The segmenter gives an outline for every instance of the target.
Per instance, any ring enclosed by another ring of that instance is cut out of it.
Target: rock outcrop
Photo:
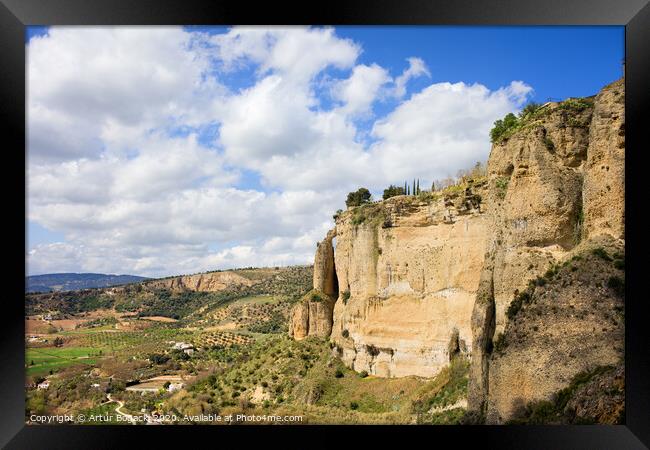
[[[216,292],[235,286],[252,286],[254,281],[231,271],[225,271],[221,272],[212,272],[200,274],[174,277],[149,281],[144,283],[144,286],[155,289],[168,289],[172,291],[177,291]]]
[[[292,310],[290,318],[289,331],[289,335],[295,339],[300,340],[308,336],[325,337],[330,336],[332,329],[334,298],[322,292],[316,290],[312,290],[301,299]]]
[[[535,402],[552,400],[556,393],[567,386],[577,374],[602,366],[622,366],[624,343],[624,296],[618,280],[622,280],[623,272],[613,261],[624,258],[622,245],[607,235],[583,243],[572,252],[573,257],[549,272],[521,293],[509,309],[509,316],[504,332],[495,336],[493,349],[489,357],[489,367],[485,417],[487,423],[496,424],[507,422],[524,414],[528,405]]]
[[[346,364],[358,371],[364,370],[373,375],[387,377],[412,375],[431,377],[450,362],[450,341],[454,335],[460,351],[467,353],[472,344],[470,324],[471,313],[485,251],[486,222],[475,193],[471,190],[451,198],[436,194],[419,199],[415,197],[400,196],[343,213],[337,221],[337,244],[335,258],[340,293],[334,309],[334,325],[331,338],[338,353]],[[485,186],[478,186],[475,192],[482,192]]]
[[[600,359],[611,362],[620,355],[617,350],[623,334],[607,335],[601,330],[592,331],[580,325],[580,320],[572,319],[561,325],[546,316],[542,331],[530,333],[515,357],[505,362],[504,358],[493,353],[494,342],[508,342],[516,329],[506,314],[514,299],[528,288],[530,280],[547,274],[552,265],[567,262],[579,248],[605,235],[622,246],[624,215],[623,187],[624,149],[621,145],[623,85],[622,80],[608,86],[596,97],[547,105],[537,118],[508,139],[493,146],[488,165],[490,184],[489,196],[494,202],[489,214],[490,235],[482,283],[486,284],[477,297],[472,318],[472,331],[477,340],[473,348],[468,397],[470,408],[483,414],[488,423],[500,423],[514,418],[522,404],[546,398],[580,370]],[[576,343],[602,339],[601,344],[570,349],[565,345],[553,344],[549,334]],[[569,303],[573,309],[592,293],[583,288]],[[552,296],[558,299],[571,289],[560,284]],[[547,314],[547,310],[539,308],[540,314]]]
[[[349,209],[337,216],[336,227],[316,249],[313,291],[325,302],[315,302],[308,296],[294,310],[290,332],[296,339],[309,335],[330,336],[335,351],[350,368],[383,377],[434,376],[459,352],[471,356],[468,407],[490,423],[502,423],[514,419],[532,402],[548,400],[578,374],[600,365],[617,366],[622,358],[623,332],[621,285],[624,281],[624,98],[623,79],[606,86],[597,96],[546,104],[526,117],[492,146],[485,177],[444,190],[417,196],[399,196]],[[336,235],[336,250],[330,244]]]
[[[335,299],[338,294],[338,284],[334,256],[334,250],[332,242],[336,234],[335,230],[330,230],[325,239],[317,244],[317,249],[314,261],[313,290],[305,295],[292,310],[289,325],[289,335],[296,339],[302,339],[308,336],[328,337],[331,333],[333,320],[333,311]]]
[[[329,296],[338,296],[338,285],[335,267],[334,252],[332,241],[336,235],[335,230],[330,230],[324,240],[317,244],[317,249],[314,262],[314,275],[313,288],[318,291],[322,292]]]
[[[608,234],[616,238],[624,239],[625,212],[625,118],[624,85],[621,80],[603,89],[596,97],[593,117],[589,129],[589,144],[585,169],[583,192],[584,214],[584,232],[586,237]]]

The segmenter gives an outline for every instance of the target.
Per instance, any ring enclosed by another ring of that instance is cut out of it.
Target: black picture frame
[[[484,448],[594,449],[633,449],[650,447],[650,353],[647,348],[648,332],[643,306],[647,299],[642,284],[645,241],[643,234],[643,203],[636,203],[647,190],[641,176],[644,137],[650,93],[650,6],[647,0],[554,0],[543,2],[536,0],[477,1],[473,0],[424,1],[412,0],[390,1],[339,0],[311,3],[249,2],[230,0],[0,0],[0,125],[3,129],[5,198],[13,202],[12,214],[4,221],[6,241],[13,245],[4,253],[7,285],[3,302],[3,321],[0,331],[2,346],[0,354],[0,399],[3,413],[0,423],[0,445],[18,449],[116,448],[138,440],[152,447],[180,440],[181,445],[203,442],[224,445],[225,439],[248,443],[263,431],[267,443],[280,442],[289,447],[310,447],[311,443],[341,445],[333,433],[342,429],[354,432],[354,445],[365,446],[380,444],[390,435],[412,445],[453,446],[471,442]],[[626,288],[626,425],[610,426],[458,426],[429,427],[381,426],[337,427],[166,427],[26,426],[24,422],[24,286],[25,266],[18,263],[25,256],[25,246],[18,237],[25,232],[25,204],[19,196],[25,193],[25,84],[25,25],[188,25],[203,24],[455,25],[624,25],[626,30],[626,187],[627,219],[626,234],[633,244],[626,246]]]

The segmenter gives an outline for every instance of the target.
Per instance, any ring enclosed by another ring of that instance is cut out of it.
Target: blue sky
[[[125,272],[154,276],[243,265],[309,263],[312,245],[331,224],[331,214],[342,205],[346,191],[365,184],[377,195],[385,185],[420,176],[426,186],[433,179],[451,175],[474,160],[485,160],[489,152],[488,130],[493,120],[530,102],[592,95],[622,75],[624,27],[355,27],[234,30],[228,27],[195,27],[175,28],[27,27],[29,84],[28,115],[28,266],[30,273],[73,271]],[[304,198],[321,199],[319,207]],[[431,117],[431,123],[420,124],[422,117]],[[414,156],[427,163],[410,163]]]

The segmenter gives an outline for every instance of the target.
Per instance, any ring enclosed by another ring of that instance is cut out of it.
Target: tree
[[[417,181],[417,186],[416,190],[418,191],[415,193],[419,195],[420,194],[419,179]]]
[[[403,188],[402,187],[398,187],[391,184],[388,188],[384,189],[383,195],[383,199],[385,200],[391,197],[393,197],[399,195],[404,195],[405,193]]]
[[[431,192],[435,192],[436,188],[436,184],[435,179],[432,183],[431,188]]]
[[[531,102],[524,107],[519,115],[520,118],[534,114],[542,105],[538,103],[532,102]]]
[[[415,195],[416,195],[416,182],[414,178],[413,181],[413,185],[412,194]]]
[[[499,140],[504,133],[513,128],[518,124],[518,118],[512,113],[508,113],[505,117],[494,122],[494,126],[490,132],[491,142],[495,142]]]
[[[150,354],[149,359],[152,363],[160,365],[165,363],[169,361],[170,357],[166,355],[162,354]]]
[[[362,187],[355,191],[349,193],[346,200],[346,206],[349,207],[358,206],[364,203],[367,203],[370,199],[371,195],[368,189]]]
[[[57,347],[61,347],[63,344],[63,339],[59,337],[58,337],[54,339],[54,346]]]

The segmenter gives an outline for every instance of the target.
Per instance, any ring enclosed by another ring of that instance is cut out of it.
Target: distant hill
[[[55,274],[47,274],[30,276],[26,277],[25,284],[25,292],[39,292],[66,291],[120,285],[148,280],[150,278],[130,275],[121,275],[90,273],[59,273]]]

